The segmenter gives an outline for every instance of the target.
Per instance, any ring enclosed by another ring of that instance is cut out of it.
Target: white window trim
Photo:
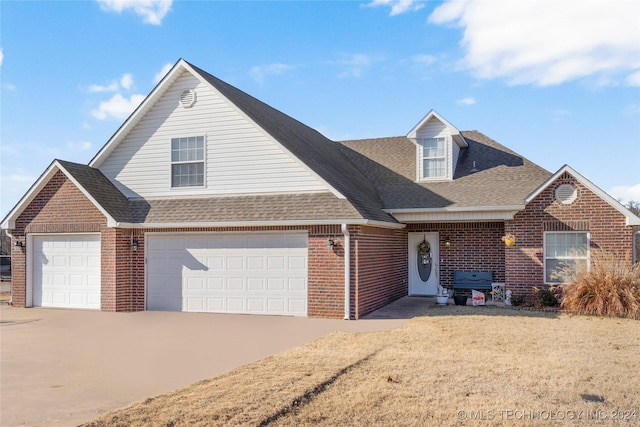
[[[208,151],[207,134],[202,134],[202,135],[180,136],[175,136],[170,138],[169,143],[169,187],[171,191],[181,191],[187,189],[202,189],[207,187],[207,153]],[[200,137],[198,136],[202,136],[203,140],[203,161],[181,162],[174,162],[172,159],[172,139],[195,137]],[[203,185],[199,186],[173,186],[173,164],[181,164],[198,163],[203,162]]]
[[[590,232],[586,231],[548,231],[544,232],[543,239],[543,272],[544,284],[549,285],[559,285],[561,286],[565,284],[565,282],[551,282],[547,281],[547,259],[583,259],[581,258],[563,258],[547,257],[547,239],[548,235],[555,234],[586,234],[587,240],[587,254],[586,258],[587,264],[587,268],[590,269],[590,263],[591,243]]]
[[[418,155],[416,157],[417,163],[416,161],[417,174],[419,178],[418,181],[438,181],[451,180],[451,172],[452,168],[451,164],[452,152],[452,140],[451,136],[445,136],[420,137],[416,139]],[[424,148],[420,142],[422,140],[429,140],[432,139],[444,139],[444,156],[436,158],[427,158],[430,159],[438,159],[443,158],[445,165],[445,171],[444,175],[436,177],[424,177]]]

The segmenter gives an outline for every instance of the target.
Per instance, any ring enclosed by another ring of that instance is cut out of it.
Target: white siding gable
[[[451,131],[446,125],[436,118],[433,117],[416,132],[417,140],[436,138],[444,138],[445,142],[445,154],[446,158],[445,163],[446,167],[445,176],[437,179],[440,180],[447,179],[452,180],[454,165],[452,164],[453,152],[451,133]],[[418,153],[417,158],[417,175],[420,180],[426,180],[429,178],[424,178],[422,171],[423,165],[423,152],[422,147],[419,143],[417,146]]]
[[[412,141],[416,146],[416,181],[441,180],[452,180],[456,170],[457,162],[461,148],[468,147],[468,144],[458,129],[432,109],[408,134],[407,138]],[[443,171],[439,176],[426,177],[423,170],[425,149],[420,142],[432,138],[440,138],[444,139],[444,153],[439,153],[435,154],[433,149],[428,155],[431,160],[431,165],[435,167],[438,172]],[[444,156],[444,167],[442,168],[438,163]]]
[[[329,191],[328,186],[305,166],[295,159],[276,141],[250,120],[213,87],[185,70],[98,167],[127,197],[210,195],[286,192]],[[205,187],[171,188],[171,138],[205,136]],[[188,109],[180,105],[180,95],[189,88],[196,92],[196,103]]]

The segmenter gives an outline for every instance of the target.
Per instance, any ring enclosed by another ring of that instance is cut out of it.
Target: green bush
[[[580,314],[619,317],[635,319],[640,319],[640,265],[633,269],[628,255],[622,255],[597,249],[590,252],[591,263],[588,269],[585,261],[578,267],[577,271],[566,271],[571,281],[562,287],[562,308]]]

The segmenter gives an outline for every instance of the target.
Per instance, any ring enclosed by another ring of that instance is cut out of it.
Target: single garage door
[[[146,240],[147,272],[147,310],[155,310],[307,316],[307,233],[248,233],[239,234],[147,234]]]
[[[32,240],[33,250],[33,306],[69,308],[100,309],[101,278],[100,249],[100,234],[56,234],[44,236],[34,236]]]

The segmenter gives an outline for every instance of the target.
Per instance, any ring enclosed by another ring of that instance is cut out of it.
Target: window
[[[560,284],[567,282],[567,270],[574,271],[580,268],[588,267],[589,251],[589,236],[587,232],[546,232],[544,238],[544,254],[545,276],[545,283],[552,284]]]
[[[173,138],[171,141],[171,187],[180,187],[204,186],[204,136],[195,136],[197,137]]]
[[[443,136],[436,138],[425,138],[418,141],[422,148],[422,179],[439,178],[445,178],[447,173],[446,162],[446,140]]]

